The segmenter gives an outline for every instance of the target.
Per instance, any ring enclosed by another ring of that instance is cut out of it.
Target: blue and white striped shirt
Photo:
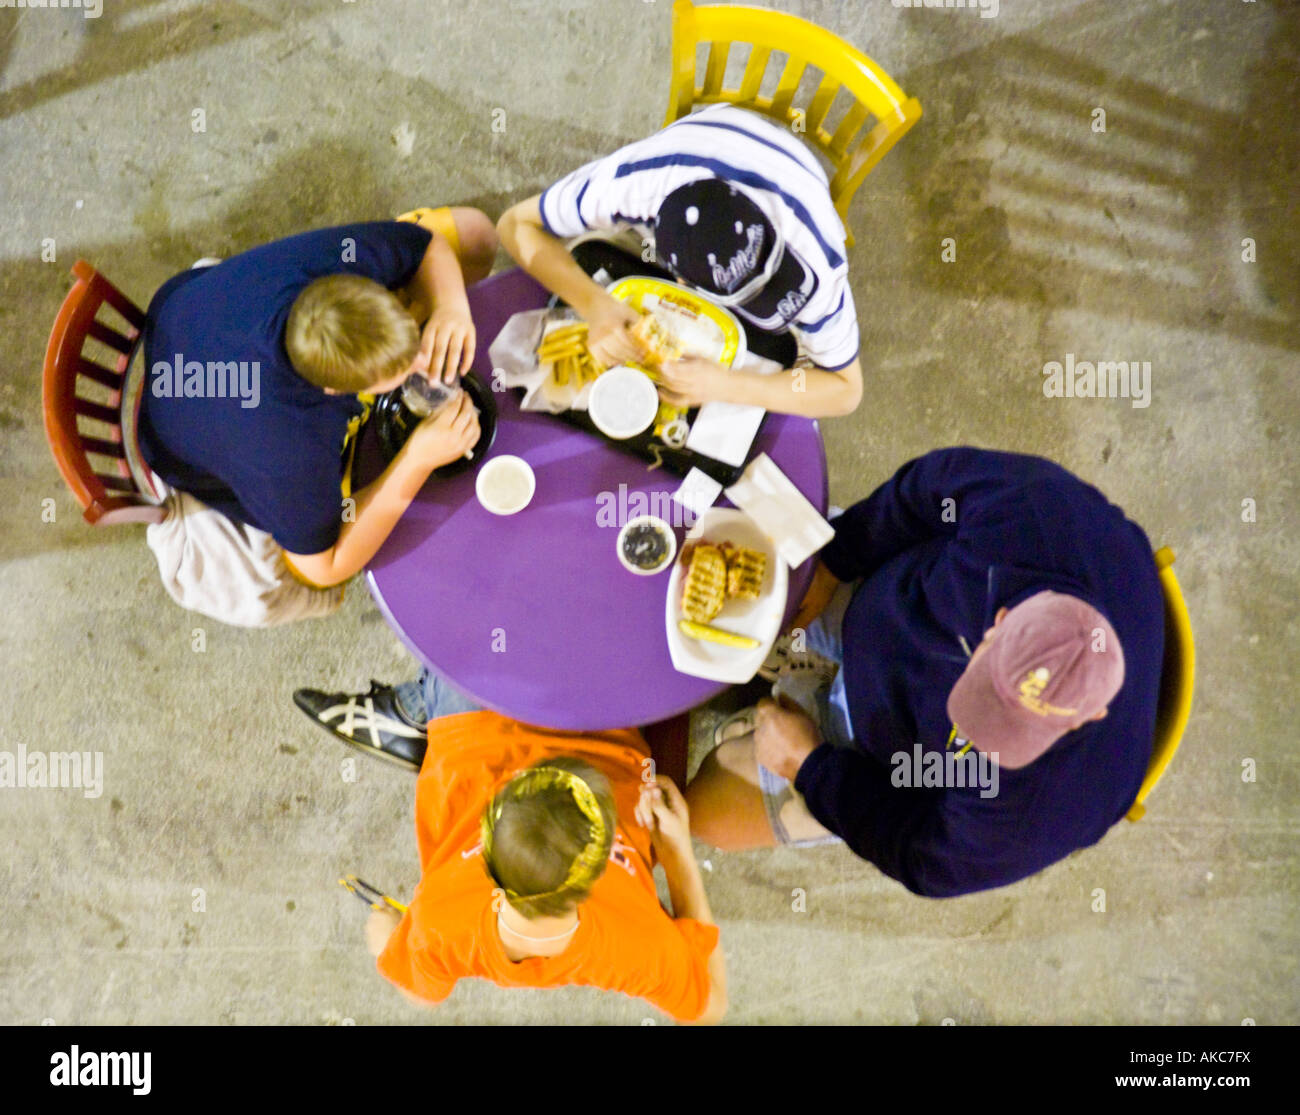
[[[633,229],[645,239],[652,239],[651,227],[665,198],[677,188],[713,176],[741,187],[762,208],[788,246],[817,277],[816,289],[791,323],[804,351],[820,368],[839,370],[858,357],[860,340],[853,297],[848,283],[844,228],[830,196],[827,176],[812,153],[794,135],[753,112],[721,104],[679,120],[654,135],[579,168],[546,189],[539,204],[544,225],[555,237],[570,238],[589,230]]]

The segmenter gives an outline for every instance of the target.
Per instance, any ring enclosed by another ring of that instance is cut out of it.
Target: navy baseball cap
[[[762,208],[746,192],[719,178],[704,178],[675,189],[664,200],[655,219],[655,253],[673,273],[764,330],[777,331],[787,327],[817,289],[817,275],[789,248]]]

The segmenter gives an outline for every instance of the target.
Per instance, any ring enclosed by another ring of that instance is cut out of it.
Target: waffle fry
[[[764,552],[736,546],[730,543],[723,543],[719,546],[723,554],[727,569],[726,594],[728,598],[754,600],[759,599],[766,570],[767,556]]]
[[[693,549],[686,575],[683,579],[681,611],[686,620],[698,623],[706,623],[720,612],[725,602],[727,576],[726,563],[721,550],[716,545],[700,544]]]

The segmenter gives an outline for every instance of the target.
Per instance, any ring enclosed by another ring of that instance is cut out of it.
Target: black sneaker
[[[417,772],[422,765],[427,745],[427,726],[413,723],[401,713],[394,688],[372,680],[370,692],[363,694],[326,693],[312,689],[297,689],[293,695],[294,703],[316,723],[347,743],[369,754]]]

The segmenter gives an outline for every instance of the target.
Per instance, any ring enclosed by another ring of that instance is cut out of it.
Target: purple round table
[[[414,656],[484,706],[526,723],[571,731],[593,731],[654,723],[691,709],[728,686],[678,673],[670,662],[665,630],[665,595],[669,575],[637,576],[624,569],[616,555],[617,526],[598,525],[598,511],[621,492],[674,492],[682,480],[549,416],[520,411],[516,392],[496,393],[500,421],[489,457],[511,453],[527,460],[536,474],[536,493],[527,509],[511,517],[492,516],[478,504],[474,489],[476,469],[450,479],[431,478],[368,567],[368,581],[378,606]],[[765,451],[823,515],[827,508],[827,473],[820,433],[814,420],[769,414],[751,452]],[[545,305],[550,295],[521,269],[495,275],[468,290],[478,336],[473,372],[490,384],[489,346],[511,314]],[[787,623],[811,580],[812,560],[790,572]],[[360,445],[360,476],[375,476],[381,467],[373,435]]]

